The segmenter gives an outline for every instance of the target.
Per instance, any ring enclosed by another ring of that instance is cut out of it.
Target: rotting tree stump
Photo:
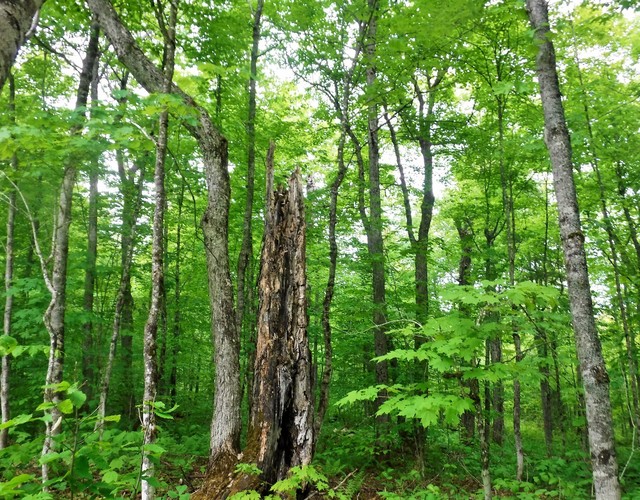
[[[259,304],[256,353],[253,390],[253,406],[251,412],[246,447],[238,458],[226,457],[212,464],[202,487],[192,498],[224,499],[238,491],[251,490],[266,493],[271,484],[286,477],[290,468],[309,464],[313,456],[315,441],[313,426],[314,412],[310,353],[307,330],[308,325],[305,264],[306,254],[304,202],[300,172],[296,171],[289,180],[288,189],[281,187],[272,192],[272,172],[268,172],[268,202],[259,281]],[[238,463],[255,464],[262,472],[259,476],[235,471]]]

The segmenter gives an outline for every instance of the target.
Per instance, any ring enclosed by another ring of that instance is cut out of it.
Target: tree
[[[273,171],[267,173],[267,187],[268,199],[259,283],[259,316],[253,400],[246,447],[241,458],[248,463],[255,464],[260,471],[259,476],[234,469],[237,459],[229,462],[217,461],[210,470],[203,487],[193,498],[224,498],[242,490],[260,490],[266,492],[268,486],[286,477],[290,467],[310,465],[316,442],[313,425],[314,413],[311,367],[311,353],[309,349],[307,303],[304,198],[299,170],[292,175],[287,189],[281,187],[273,191]]]
[[[596,498],[607,499],[621,498],[609,395],[609,379],[602,354],[602,350],[596,327],[584,245],[584,235],[582,231],[573,175],[571,144],[564,114],[557,72],[554,47],[551,41],[547,5],[544,0],[527,0],[527,10],[538,46],[537,71],[545,120],[545,138],[553,169],[554,183],[558,206],[560,228],[566,265],[568,288],[577,350],[585,393],[586,413],[594,483]]]
[[[55,221],[52,259],[53,263],[50,278],[44,265],[43,270],[52,297],[43,319],[50,337],[48,370],[45,381],[44,403],[48,406],[45,437],[41,456],[46,457],[56,449],[55,438],[60,432],[63,415],[60,405],[62,401],[60,385],[63,381],[63,376],[65,345],[65,323],[67,270],[69,246],[69,229],[71,218],[72,199],[77,170],[74,158],[68,158],[65,165]],[[97,30],[92,30],[83,63],[76,99],[75,109],[82,119],[84,115],[98,51],[99,34]],[[46,490],[49,479],[49,466],[47,460],[42,461],[42,480]],[[71,134],[79,134],[82,125],[76,125],[71,130]]]
[[[229,268],[228,239],[229,185],[227,141],[213,124],[207,111],[174,84],[171,89],[197,117],[197,124],[187,124],[189,131],[199,143],[203,157],[206,178],[209,191],[209,203],[202,220],[208,269],[212,321],[211,325],[215,347],[216,377],[216,390],[214,400],[214,413],[211,426],[211,459],[227,455],[236,456],[239,446],[240,419],[239,340],[236,327]],[[163,74],[141,51],[130,32],[122,24],[110,3],[103,0],[89,0],[88,4],[98,19],[105,33],[114,46],[119,57],[138,81],[149,91],[161,91],[165,80]]]
[[[35,30],[38,19],[38,12],[45,0],[29,0],[22,2],[16,2],[9,0],[3,0],[0,4],[0,88],[1,91],[9,74],[12,65],[20,48],[25,41]]]

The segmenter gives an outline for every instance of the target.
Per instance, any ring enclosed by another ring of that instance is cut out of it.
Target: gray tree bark
[[[69,158],[66,163],[59,195],[53,238],[52,266],[50,282],[51,301],[44,315],[44,323],[50,337],[50,346],[48,366],[45,384],[44,403],[53,403],[53,407],[45,411],[51,418],[46,423],[45,436],[42,452],[42,457],[55,450],[55,437],[61,432],[62,414],[57,405],[61,400],[60,393],[55,388],[63,379],[65,327],[64,322],[66,303],[66,285],[69,242],[69,228],[71,221],[72,198],[76,175],[75,158]],[[76,99],[75,110],[83,114],[86,107],[95,63],[98,56],[98,33],[92,30],[83,63]],[[42,466],[42,480],[45,484],[49,478],[49,468],[46,461]],[[71,131],[72,135],[80,133],[82,125],[75,125]]]
[[[543,0],[527,0],[526,7],[538,43],[537,70],[545,121],[545,140],[552,164],[561,233],[567,276],[568,290],[578,357],[584,386],[586,412],[595,494],[598,499],[616,500],[621,497],[616,456],[609,391],[609,379],[602,354],[600,342],[595,322],[584,244],[584,235],[582,231],[573,173],[571,144],[560,93],[554,48],[550,38],[550,31],[547,3]]]
[[[158,389],[157,335],[159,319],[165,304],[164,229],[164,219],[166,207],[165,176],[165,163],[168,144],[169,128],[169,114],[167,109],[163,109],[159,115],[154,177],[155,206],[154,210],[152,238],[151,302],[147,320],[145,325],[143,341],[144,375],[144,388],[142,412],[143,446],[155,443],[157,430],[156,425],[155,405]],[[174,68],[176,41],[176,28],[179,0],[171,0],[169,4],[168,18],[165,22],[165,14],[160,6],[156,6],[156,16],[164,38],[163,59],[162,63],[164,80],[162,91],[168,94],[171,90]],[[155,467],[149,452],[143,451],[141,472],[142,476],[141,500],[152,500],[155,496],[155,485],[146,478],[155,478]]]
[[[82,371],[88,401],[92,400],[94,387],[95,372],[94,368],[96,361],[95,356],[94,327],[92,318],[94,311],[94,295],[96,280],[96,270],[98,239],[98,181],[99,175],[97,158],[94,158],[90,166],[89,177],[89,203],[87,227],[87,246],[83,303],[83,308],[87,318],[83,324],[84,335],[83,344]],[[92,103],[97,100],[98,70],[99,58],[96,58],[92,73],[91,92]],[[93,36],[98,36],[99,26],[95,20],[91,26],[91,31],[97,33]]]
[[[304,201],[300,174],[297,170],[290,179],[288,189],[280,188],[274,192],[270,189],[273,174],[268,174],[268,198],[259,283],[259,308],[253,401],[246,446],[241,458],[243,462],[254,463],[262,472],[259,476],[234,472],[234,465],[240,457],[225,462],[220,460],[210,471],[201,490],[193,495],[193,499],[224,498],[243,490],[257,490],[265,494],[270,485],[286,476],[291,467],[309,465],[315,448],[313,391],[311,369],[312,365],[308,339],[307,299]]]
[[[106,362],[102,377],[95,429],[99,431],[101,439],[113,367],[115,360],[117,344],[123,330],[130,329],[132,324],[131,268],[132,264],[136,226],[141,203],[142,191],[144,179],[144,168],[139,172],[137,182],[134,178],[137,169],[129,173],[125,172],[124,161],[122,154],[118,154],[118,166],[124,200],[122,214],[121,259],[121,268],[120,281],[116,297],[112,333]],[[128,390],[125,394],[125,415],[130,409],[129,399],[133,397]],[[124,380],[131,380],[130,367],[125,359]],[[131,356],[131,351],[127,352],[124,353]],[[129,332],[128,337],[132,338]]]
[[[376,91],[377,73],[376,67],[377,27],[379,12],[379,5],[378,0],[368,0],[368,13],[369,17],[363,51],[366,61],[366,84],[369,95],[369,105],[367,110],[368,128],[368,154],[369,166],[368,170],[369,214],[361,207],[361,218],[366,231],[368,252],[371,261],[373,298],[374,350],[375,356],[382,356],[388,352],[386,333],[386,292],[382,212],[380,188],[380,178],[378,132],[378,108],[375,95]],[[385,385],[388,381],[388,369],[387,362],[383,361],[375,364],[376,383]],[[375,402],[376,410],[383,402],[387,395],[382,392]],[[388,416],[377,417],[380,422],[388,421]]]
[[[0,0],[0,92],[10,74],[11,69],[20,48],[25,41],[29,32],[34,30],[37,23],[37,14],[45,0],[23,0],[19,1],[11,0]]]
[[[240,412],[239,340],[235,323],[232,288],[229,267],[228,244],[228,218],[230,198],[230,189],[228,168],[227,141],[212,123],[209,113],[173,83],[170,92],[181,97],[198,115],[198,125],[184,124],[200,145],[208,189],[208,205],[202,220],[206,253],[215,355],[216,372],[215,379],[214,414],[211,427],[211,456],[214,461],[217,457],[236,456],[239,450]],[[129,31],[125,28],[108,0],[87,0],[88,5],[98,17],[101,26],[117,52],[119,58],[143,87],[150,92],[163,91],[164,75],[144,54]]]
[[[254,200],[255,180],[256,133],[255,129],[256,109],[256,90],[257,64],[259,53],[259,45],[261,34],[261,19],[264,0],[258,0],[254,15],[252,31],[252,47],[250,57],[250,73],[248,95],[248,116],[246,124],[247,140],[247,170],[245,188],[246,199],[243,220],[243,232],[241,248],[238,260],[237,271],[237,286],[236,319],[239,335],[241,335],[245,312],[245,290],[247,282],[247,270],[253,257],[253,240],[252,221]]]
[[[5,298],[3,322],[3,335],[10,336],[12,331],[13,295],[9,292],[13,284],[15,214],[16,216],[16,188],[12,187],[8,195],[5,252]],[[1,422],[6,423],[10,418],[10,403],[9,398],[10,376],[10,356],[2,356],[0,370],[0,402]],[[12,122],[15,122],[15,85],[12,75],[10,75],[10,91],[9,104]],[[8,427],[0,430],[0,451],[8,446]],[[11,163],[11,169],[14,173],[17,169],[18,161],[17,157],[14,153]]]

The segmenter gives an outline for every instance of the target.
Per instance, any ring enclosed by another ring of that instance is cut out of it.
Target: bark
[[[256,133],[255,129],[256,107],[256,90],[257,62],[259,54],[259,45],[261,34],[261,19],[264,0],[258,0],[254,16],[252,32],[252,47],[250,57],[250,73],[248,95],[248,116],[246,124],[247,140],[247,172],[245,190],[246,195],[243,222],[243,231],[241,248],[238,260],[237,273],[237,287],[236,322],[239,333],[241,335],[245,314],[245,305],[247,278],[246,274],[250,262],[253,258],[253,234],[252,227],[253,205],[255,186],[255,165]]]
[[[486,279],[492,281],[496,279],[496,269],[494,259],[492,255],[496,239],[502,230],[499,218],[492,226],[490,219],[491,214],[488,191],[485,190],[486,205],[484,234],[486,242],[485,275]],[[504,437],[504,383],[500,380],[494,384],[492,391],[492,405],[495,416],[493,420],[492,435],[493,440],[497,445],[502,445]],[[502,362],[502,340],[498,335],[497,337],[486,340],[489,350],[491,363],[498,363]],[[498,314],[494,312],[490,312],[487,316],[486,321],[490,321],[499,322]],[[495,291],[495,285],[488,288]]]
[[[175,278],[173,329],[171,370],[169,380],[169,393],[172,404],[175,404],[177,393],[177,370],[179,347],[179,341],[181,334],[181,288],[182,284],[181,279],[181,270],[180,266],[182,249],[181,236],[182,219],[185,187],[185,180],[182,179],[178,200],[178,216],[176,232],[175,266],[174,270]]]
[[[466,220],[461,220],[457,219],[455,224],[459,237],[461,250],[458,274],[458,283],[461,287],[469,285],[470,281],[469,277],[471,264],[472,246],[472,236],[471,223]],[[466,409],[461,418],[461,420],[464,430],[463,438],[467,444],[470,444],[475,434],[476,422],[476,414],[480,420],[482,413],[482,406],[480,396],[480,385],[477,378],[473,378],[462,382],[467,389],[470,397],[474,403],[475,412]],[[460,305],[461,312],[467,314],[467,307],[464,305]],[[472,361],[471,366],[477,366],[477,361]]]
[[[333,355],[332,344],[331,309],[335,288],[335,280],[337,264],[338,248],[336,240],[337,212],[339,190],[346,174],[348,167],[344,160],[344,150],[346,138],[346,132],[342,130],[339,141],[337,158],[338,166],[337,174],[330,188],[329,229],[329,272],[323,301],[322,318],[322,323],[324,343],[324,367],[322,375],[318,408],[315,423],[315,435],[318,436],[329,404],[330,383],[333,369],[332,361]]]
[[[505,157],[504,146],[504,112],[506,105],[505,98],[498,96],[499,153],[500,174],[502,198],[505,221],[505,230],[507,242],[508,258],[508,283],[512,288],[515,284],[515,259],[516,251],[515,228],[515,218],[513,206],[513,195],[511,173]],[[516,470],[516,480],[521,482],[524,471],[524,455],[521,431],[521,389],[520,380],[516,377],[513,382],[513,422],[517,469]],[[511,324],[517,364],[524,358],[521,349],[521,340],[516,325]]]
[[[414,78],[414,88],[418,99],[419,123],[418,141],[423,161],[423,172],[424,176],[422,192],[421,211],[421,219],[418,231],[418,237],[415,241],[415,269],[417,320],[423,324],[427,319],[429,311],[428,268],[429,236],[435,201],[433,190],[433,165],[432,132],[431,127],[433,119],[435,100],[435,91],[442,81],[445,71],[440,69],[432,82],[428,78],[428,96],[425,103],[424,94]]]
[[[368,173],[369,213],[367,217],[364,209],[361,210],[361,218],[366,231],[368,252],[371,262],[372,276],[374,339],[374,350],[375,356],[382,356],[388,352],[386,333],[386,293],[382,213],[380,189],[380,178],[378,132],[378,107],[375,96],[377,80],[376,75],[376,42],[379,4],[377,0],[368,0],[369,18],[364,49],[365,58],[367,62],[366,73],[366,83],[369,94],[369,104],[367,112],[368,122],[368,160],[369,164]],[[386,361],[375,364],[376,383],[385,385],[388,381],[388,367]],[[387,395],[381,392],[374,405],[375,410],[380,407]],[[377,417],[379,422],[388,421],[388,416]]]
[[[10,336],[12,332],[13,294],[9,292],[13,284],[14,270],[14,238],[16,207],[16,190],[13,186],[8,195],[5,253],[5,298],[3,322],[3,335]],[[10,356],[3,356],[1,361],[0,382],[0,404],[1,420],[3,424],[10,420],[10,403],[9,398],[10,376]],[[10,94],[9,101],[11,120],[15,123],[15,86],[13,76],[9,75]],[[8,427],[0,430],[0,451],[8,446]],[[18,165],[18,157],[14,154],[11,163],[11,171],[16,172]]]
[[[155,206],[154,210],[152,238],[151,301],[147,320],[145,325],[143,341],[144,375],[144,390],[142,408],[143,447],[155,443],[157,430],[156,425],[155,404],[158,391],[157,337],[158,325],[165,303],[165,271],[164,264],[165,244],[164,221],[166,206],[165,177],[165,163],[168,143],[169,127],[169,110],[163,109],[159,118],[154,177]],[[172,0],[170,4],[168,18],[165,25],[164,14],[159,6],[156,14],[164,39],[163,64],[163,74],[164,78],[163,91],[168,94],[171,90],[171,83],[173,78],[176,42],[175,30],[177,21],[178,0]],[[155,468],[149,452],[143,451],[141,472],[142,476],[141,496],[143,500],[153,499],[155,495],[155,485],[146,478],[155,478]]]
[[[185,103],[198,113],[198,125],[184,124],[200,145],[208,190],[208,205],[202,220],[206,255],[212,320],[211,325],[214,342],[216,370],[215,380],[214,413],[211,429],[211,459],[228,454],[235,456],[239,449],[240,412],[239,342],[235,320],[228,254],[228,218],[230,198],[230,189],[228,168],[227,141],[214,125],[208,113],[173,83],[170,92],[181,97]],[[144,55],[131,34],[124,26],[108,0],[88,0],[88,5],[98,17],[102,28],[117,52],[119,58],[147,91],[157,92],[162,90],[164,79],[162,72]]]
[[[64,322],[66,303],[66,284],[72,199],[73,191],[76,175],[76,158],[69,158],[66,163],[57,207],[53,238],[52,267],[50,281],[51,300],[43,318],[44,323],[50,338],[50,346],[48,366],[45,385],[44,402],[57,405],[61,400],[61,395],[55,388],[63,379],[65,327]],[[98,34],[94,30],[90,36],[84,60],[76,98],[75,110],[83,115],[86,107],[95,63],[98,56]],[[45,436],[42,452],[43,457],[55,450],[55,437],[61,432],[62,414],[56,405],[44,413],[52,418],[46,422]],[[42,482],[46,484],[49,479],[49,468],[47,462],[42,464]],[[80,134],[82,125],[74,125],[71,130],[71,134]]]
[[[137,183],[134,178],[136,171],[126,174],[122,154],[118,153],[118,166],[124,200],[122,215],[121,266],[121,272],[118,290],[116,297],[112,333],[106,362],[102,378],[95,430],[99,430],[101,439],[109,392],[118,339],[122,333],[123,352],[129,356],[125,361],[123,380],[131,381],[131,350],[127,351],[124,339],[127,337],[132,340],[131,334],[124,336],[124,331],[131,330],[133,321],[132,314],[131,274],[136,226],[141,203],[144,174],[144,168],[139,172]],[[125,397],[124,414],[131,417],[133,394],[131,390],[126,390]],[[132,384],[124,384],[128,387]]]
[[[305,263],[305,223],[303,194],[300,174],[297,170],[289,180],[289,189],[280,188],[271,194],[268,201],[259,283],[260,298],[254,392],[246,447],[242,457],[242,462],[255,463],[262,472],[261,476],[233,473],[235,460],[216,464],[210,471],[203,487],[193,498],[225,498],[241,490],[252,489],[265,493],[269,485],[285,477],[291,467],[310,465],[314,450],[312,366],[308,340],[307,291]]]
[[[551,158],[559,217],[559,222],[565,260],[569,297],[578,357],[584,386],[586,414],[595,493],[597,499],[617,499],[621,497],[615,448],[609,391],[609,379],[605,365],[594,317],[584,244],[584,235],[582,231],[574,182],[570,139],[562,104],[553,45],[551,41],[547,5],[544,0],[526,0],[527,11],[538,42],[537,71],[545,122],[545,141]]]
[[[37,24],[37,16],[40,8],[45,0],[24,0],[20,1],[8,0],[0,0],[0,92],[9,76],[11,68],[14,62],[20,48],[26,40]]]
[[[92,318],[94,310],[94,296],[96,280],[96,270],[98,235],[98,168],[97,159],[94,159],[90,167],[89,176],[89,201],[87,235],[87,249],[85,267],[85,274],[83,304],[84,313],[88,319],[83,324],[84,337],[83,342],[82,373],[85,384],[84,389],[88,401],[92,400],[95,376],[95,352],[94,331]],[[98,61],[96,57],[92,71],[92,93],[95,88],[97,94]],[[99,37],[99,27],[96,21],[91,24],[92,37]],[[97,99],[97,95],[92,95],[92,100]]]
[[[493,495],[490,471],[490,444],[491,422],[490,414],[491,406],[491,395],[490,384],[484,381],[484,408],[481,407],[480,398],[478,400],[476,407],[479,419],[481,419],[481,425],[479,431],[480,438],[481,468],[481,473],[484,497],[484,500],[491,500]],[[490,359],[490,347],[488,343],[485,346],[485,368],[489,367]]]
[[[541,329],[537,331],[535,337],[538,355],[540,359],[539,368],[541,375],[540,385],[541,405],[543,417],[543,424],[547,456],[551,457],[553,453],[553,405],[552,392],[550,384],[549,345],[549,338],[546,331]],[[539,277],[538,282],[545,286],[548,286],[548,263],[549,241],[549,201],[547,180],[545,178],[545,226],[543,247],[542,273]],[[556,372],[559,377],[559,374],[556,363]],[[560,389],[558,384],[557,389]]]

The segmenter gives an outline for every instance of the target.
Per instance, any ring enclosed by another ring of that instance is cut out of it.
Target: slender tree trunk
[[[609,391],[609,379],[605,365],[594,317],[584,244],[584,236],[582,231],[573,175],[571,145],[562,104],[553,45],[551,41],[547,5],[544,0],[527,0],[526,6],[531,24],[535,31],[538,44],[537,71],[545,120],[545,140],[552,163],[561,234],[567,273],[568,289],[578,356],[584,387],[589,441],[596,498],[611,500],[621,497],[615,448]]]
[[[122,340],[125,362],[123,377],[125,381],[131,381],[131,344],[126,345],[124,333],[126,330],[128,339],[132,340],[131,331],[133,324],[132,312],[133,300],[131,292],[131,274],[136,226],[139,212],[142,201],[142,191],[144,180],[144,168],[139,172],[137,184],[134,177],[136,171],[126,174],[122,154],[118,152],[118,167],[121,183],[121,188],[124,200],[122,214],[121,257],[121,272],[119,285],[115,303],[115,307],[110,344],[101,384],[95,429],[99,431],[102,439],[103,424],[106,413],[106,407],[118,340],[122,332]],[[126,415],[131,418],[133,392],[128,389],[125,393],[125,404],[123,410]]]
[[[174,266],[175,279],[173,329],[171,370],[169,380],[169,393],[172,405],[176,403],[177,391],[177,371],[179,347],[181,332],[181,289],[182,285],[181,278],[181,267],[180,267],[182,247],[181,246],[181,232],[185,185],[185,180],[182,179],[178,200],[178,217],[176,233],[175,268]]]
[[[98,239],[98,164],[97,158],[91,161],[89,173],[89,202],[87,236],[87,249],[85,267],[85,273],[83,307],[87,319],[83,324],[84,337],[83,342],[82,372],[88,401],[92,400],[95,378],[95,349],[93,321],[95,284],[96,284],[96,270]],[[97,94],[98,58],[96,58],[92,72],[92,94]],[[99,37],[99,26],[94,19],[90,29]],[[92,101],[97,99],[97,95],[92,95]]]
[[[484,497],[484,500],[491,500],[493,495],[491,478],[490,473],[490,455],[491,421],[490,415],[491,407],[491,391],[489,382],[484,381],[484,408],[482,408],[480,403],[477,403],[477,411],[481,424],[479,431],[480,439],[481,469],[481,473]],[[487,341],[485,345],[485,369],[487,369],[491,361],[490,356],[490,345]],[[478,397],[478,402],[481,400]]]
[[[3,322],[3,335],[10,336],[12,332],[13,296],[12,291],[14,272],[14,238],[16,207],[16,190],[14,186],[9,190],[8,199],[5,252],[5,298]],[[3,424],[10,420],[10,403],[9,398],[10,376],[10,359],[8,355],[2,357],[0,369],[0,404],[1,420]],[[9,103],[10,112],[12,121],[15,122],[15,86],[13,75],[9,74],[9,81],[10,90]],[[8,427],[0,430],[0,451],[8,446]],[[14,154],[11,161],[11,171],[16,173],[18,165],[18,157]]]
[[[0,92],[9,76],[11,68],[19,50],[25,40],[35,29],[37,23],[38,13],[40,8],[45,0],[23,0],[18,2],[9,0],[0,0]]]
[[[513,205],[512,181],[510,170],[505,157],[504,144],[504,112],[506,105],[503,95],[498,98],[499,157],[501,186],[503,207],[504,213],[508,255],[508,283],[512,288],[515,284],[515,258],[516,252],[515,229],[515,219]],[[517,469],[516,470],[516,480],[521,482],[524,471],[524,455],[521,431],[521,391],[520,380],[516,377],[513,382],[513,422]],[[512,332],[517,364],[523,359],[521,347],[521,340],[516,325],[512,324]]]
[[[549,343],[549,337],[543,328],[536,332],[535,340],[539,359],[539,371],[541,375],[540,386],[541,405],[543,418],[543,424],[547,457],[551,457],[553,453],[553,405],[552,392],[550,384]],[[545,225],[543,249],[542,274],[537,278],[538,283],[547,286],[548,284],[548,260],[549,238],[549,205],[548,186],[545,178]]]
[[[54,229],[52,258],[53,264],[50,281],[52,298],[43,319],[50,337],[49,359],[45,385],[44,402],[55,404],[51,409],[45,410],[45,414],[51,417],[46,423],[45,436],[42,452],[43,457],[56,450],[54,439],[61,432],[62,414],[57,405],[61,400],[61,396],[56,387],[63,379],[65,327],[64,322],[66,303],[66,284],[69,241],[69,228],[71,221],[71,211],[73,190],[76,176],[75,158],[69,158],[65,167],[59,198]],[[87,103],[94,66],[98,55],[98,46],[99,34],[92,29],[84,60],[78,88],[75,108],[78,113],[84,113]],[[42,465],[42,481],[45,485],[49,479],[49,464],[45,461]],[[76,125],[71,130],[71,134],[79,134],[82,126]]]
[[[198,142],[201,150],[208,190],[208,205],[202,220],[207,266],[212,321],[211,325],[214,344],[216,369],[215,380],[214,412],[211,429],[211,456],[213,462],[217,457],[236,456],[239,450],[240,412],[239,340],[236,327],[229,265],[228,244],[228,219],[230,199],[230,188],[228,168],[228,145],[226,140],[214,125],[209,114],[177,86],[173,84],[171,91],[178,96],[198,114],[197,125],[185,122],[185,126]],[[129,31],[125,28],[108,0],[87,0],[88,5],[98,16],[100,24],[114,47],[119,57],[132,73],[136,79],[147,91],[157,92],[162,90],[165,79],[162,73],[142,52]]]
[[[369,216],[361,209],[361,217],[367,236],[368,253],[371,261],[372,272],[374,339],[374,350],[375,356],[381,356],[387,353],[386,322],[386,293],[382,214],[380,187],[379,149],[378,140],[378,106],[374,95],[376,84],[376,43],[379,8],[378,0],[368,0],[369,17],[364,50],[364,54],[367,62],[366,73],[366,79],[367,89],[371,92],[367,114],[368,118],[368,144],[369,178],[368,182],[369,198]],[[385,385],[388,381],[388,369],[386,361],[375,364],[376,383]],[[383,390],[374,405],[376,410],[383,403],[386,395]],[[379,422],[388,422],[388,416],[378,417]]]
[[[143,446],[153,444],[156,440],[156,425],[155,406],[158,389],[157,340],[158,323],[161,318],[163,304],[166,304],[165,296],[164,237],[164,221],[166,206],[165,177],[165,162],[168,143],[169,127],[169,113],[165,108],[161,113],[159,119],[154,178],[155,204],[152,237],[151,304],[144,330],[144,346],[143,350],[144,364],[144,391],[142,407]],[[164,13],[159,6],[156,15],[164,37],[163,69],[164,77],[163,91],[167,93],[171,92],[176,44],[175,31],[178,9],[178,0],[171,0],[169,9],[168,20],[164,21]],[[143,451],[142,464],[142,500],[152,500],[155,496],[155,485],[146,478],[153,479],[155,475],[154,464],[149,451]]]
[[[315,422],[315,436],[319,435],[325,414],[329,405],[329,391],[332,372],[332,331],[330,319],[332,301],[334,294],[338,252],[336,237],[338,194],[348,168],[344,160],[344,150],[347,132],[343,129],[340,136],[337,155],[338,169],[336,177],[331,185],[330,197],[329,220],[329,273],[323,301],[322,322],[324,341],[324,366],[322,377],[318,409]]]
[[[255,464],[262,472],[259,476],[233,471],[239,457],[230,457],[216,462],[210,471],[202,489],[193,495],[193,499],[224,498],[244,489],[265,492],[275,481],[285,478],[291,467],[309,465],[314,451],[312,366],[308,340],[307,293],[305,262],[305,226],[304,203],[300,173],[296,172],[290,179],[288,191],[282,188],[272,192],[272,171],[268,176],[268,198],[259,284],[260,299],[254,394],[246,447],[241,461]]]
[[[253,258],[253,238],[252,223],[255,180],[256,133],[255,129],[256,109],[256,91],[257,63],[259,55],[259,43],[261,35],[261,19],[264,0],[258,0],[254,15],[252,34],[252,47],[250,57],[250,75],[248,89],[248,116],[246,124],[247,140],[247,171],[245,187],[245,193],[246,197],[243,221],[243,231],[241,248],[238,260],[237,277],[236,325],[241,336],[245,313],[245,305],[247,278],[246,274],[250,262]]]

